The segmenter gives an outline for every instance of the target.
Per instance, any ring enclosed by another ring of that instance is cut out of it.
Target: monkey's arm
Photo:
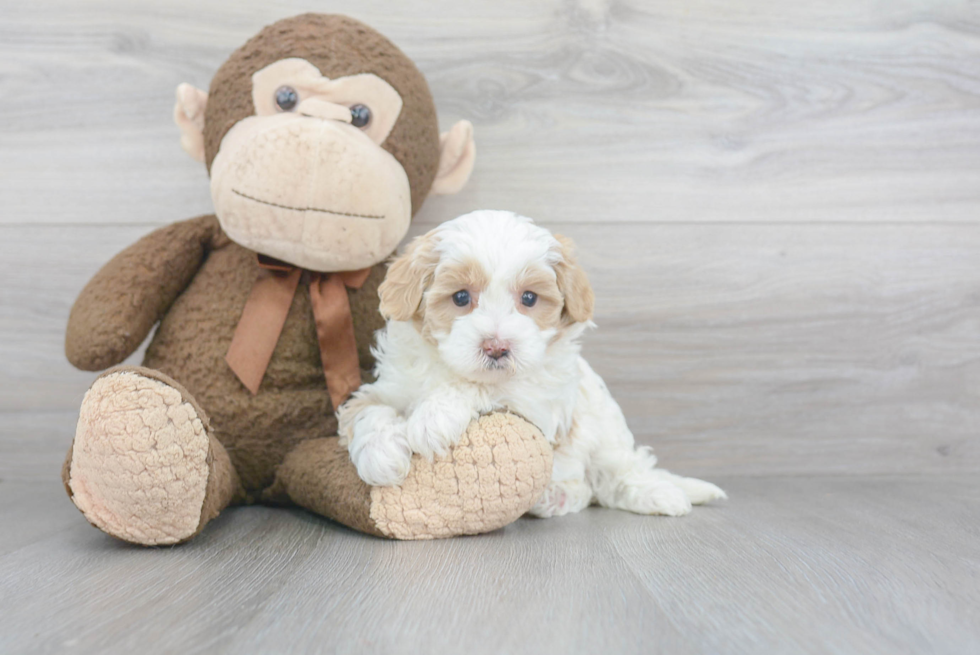
[[[215,216],[203,216],[163,227],[144,237],[115,256],[89,281],[76,300],[69,316],[65,346],[67,358],[78,369],[93,371],[102,370],[121,362],[136,350],[152,328],[168,310],[174,301],[190,283],[209,252],[212,243],[221,233]]]

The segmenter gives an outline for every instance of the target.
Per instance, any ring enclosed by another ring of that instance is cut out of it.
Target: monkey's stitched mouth
[[[384,219],[385,215],[371,215],[337,211],[313,207],[294,207],[280,204],[256,198],[241,192],[236,189],[231,189],[232,193],[251,201],[287,210],[302,212],[310,211],[331,214],[339,216],[378,220]]]

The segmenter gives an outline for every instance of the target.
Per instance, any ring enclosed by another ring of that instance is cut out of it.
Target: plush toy
[[[191,539],[226,506],[245,503],[296,504],[369,534],[406,539],[442,537],[495,530],[530,509],[551,475],[551,450],[538,430],[517,416],[498,412],[476,420],[450,456],[430,462],[417,457],[402,487],[370,488],[358,478],[345,449],[338,446],[334,411],[370,373],[373,332],[382,326],[377,289],[385,270],[383,263],[406,234],[411,219],[429,193],[453,193],[466,184],[475,156],[471,125],[464,120],[440,136],[433,102],[425,79],[406,55],[373,29],[344,16],[306,14],[271,24],[231,55],[215,75],[208,93],[181,84],[175,110],[184,148],[209,169],[215,214],[176,223],[151,233],[113,258],[84,288],[71,311],[66,338],[67,358],[79,369],[97,371],[120,364],[157,326],[141,367],[113,367],[95,381],[82,402],[75,438],[62,472],[70,498],[93,525],[120,539],[142,545],[173,544]]]

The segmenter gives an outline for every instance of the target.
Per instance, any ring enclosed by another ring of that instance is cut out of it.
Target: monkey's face
[[[361,74],[330,80],[304,59],[289,58],[267,66],[252,75],[252,93],[255,115],[238,122],[226,133],[211,166],[211,191],[217,215],[229,238],[248,248],[307,269],[323,271],[357,269],[376,264],[392,252],[407,232],[412,214],[411,192],[404,168],[390,153],[380,147],[396,123],[402,107],[402,98],[392,86],[374,74]]]
[[[440,136],[434,104],[425,79],[408,57],[372,28],[344,16],[305,14],[270,24],[231,55],[214,76],[210,94],[185,84],[178,86],[174,117],[181,130],[184,150],[210,168],[212,197],[218,219],[228,236],[242,246],[301,267],[322,272],[355,270],[379,263],[394,251],[426,195],[454,193],[463,187],[472,169],[475,156],[471,124],[462,120]]]

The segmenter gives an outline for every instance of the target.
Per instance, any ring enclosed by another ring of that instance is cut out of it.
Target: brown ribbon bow
[[[259,255],[260,272],[253,286],[235,331],[226,359],[231,369],[253,395],[257,393],[283,328],[303,270],[285,262]],[[356,271],[329,273],[310,272],[310,293],[323,369],[328,389],[334,408],[338,408],[361,383],[360,370],[351,311],[346,287],[360,289],[370,273],[371,267]]]

